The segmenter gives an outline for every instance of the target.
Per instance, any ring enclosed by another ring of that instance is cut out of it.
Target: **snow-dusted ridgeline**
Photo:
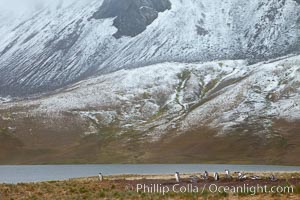
[[[172,9],[157,13],[158,17],[142,32],[134,37],[122,37],[117,39],[113,36],[118,30],[113,24],[113,18],[99,19],[94,19],[93,16],[101,7],[103,1],[96,0],[72,1],[58,1],[50,7],[43,7],[35,12],[27,13],[9,20],[9,14],[1,13],[0,18],[0,32],[2,36],[0,40],[0,95],[4,96],[9,95],[18,96],[50,91],[81,80],[96,74],[109,73],[120,69],[140,67],[161,62],[181,62],[208,61],[226,59],[247,59],[255,61],[299,52],[299,15],[300,7],[298,2],[294,0],[218,0],[214,1],[208,0],[199,1],[195,0],[170,0]]]

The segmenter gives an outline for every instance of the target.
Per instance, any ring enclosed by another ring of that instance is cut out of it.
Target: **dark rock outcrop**
[[[169,0],[121,0],[123,1],[117,0],[105,0],[103,4],[96,13],[95,12],[92,18],[98,19],[102,19],[116,17],[114,21],[114,26],[119,29],[114,35],[115,38],[119,38],[123,36],[135,36],[144,31],[148,25],[150,25],[158,16],[158,12],[162,12],[166,10],[171,8],[171,4]]]

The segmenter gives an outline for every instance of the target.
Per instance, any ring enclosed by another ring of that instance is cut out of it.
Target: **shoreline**
[[[0,183],[23,183],[52,181],[62,181],[77,178],[84,178],[98,175],[98,173],[102,173],[105,176],[122,176],[126,175],[131,177],[144,176],[148,177],[158,175],[165,176],[171,173],[171,177],[174,172],[178,171],[184,174],[196,174],[201,172],[203,173],[206,169],[212,173],[215,172],[222,174],[226,168],[233,172],[238,171],[260,174],[261,173],[295,173],[300,172],[300,167],[296,166],[264,165],[231,165],[221,164],[217,165],[211,164],[185,164],[179,165],[157,164],[141,164],[137,165],[133,164],[127,165],[128,164],[108,165],[107,164],[101,165],[85,164],[87,165],[12,165],[0,165]]]
[[[174,174],[164,173],[158,173],[156,174],[124,174],[108,175],[103,177],[107,179],[108,180],[115,180],[122,179],[131,180],[152,179],[152,180],[161,179],[166,180],[170,179],[174,179]],[[294,174],[296,174],[300,177],[300,171],[242,171],[246,174],[251,176],[252,175],[262,176],[265,177],[272,174],[282,176],[284,175],[287,176]],[[191,176],[198,176],[202,173],[198,172],[194,172],[192,173],[182,173],[179,175],[183,178],[187,178]],[[97,178],[97,176],[89,176],[91,177],[87,177],[71,178],[67,180],[88,180]],[[221,177],[226,175],[224,172],[219,172],[217,171]],[[214,172],[209,172],[210,176],[212,176]],[[63,180],[56,180],[59,181],[65,181]]]
[[[174,174],[166,173],[155,173],[135,174],[129,173],[127,174],[122,174],[104,175],[104,179],[112,181],[113,180],[125,179],[126,180],[139,180],[143,179],[162,180],[174,179]],[[60,182],[71,181],[92,180],[99,178],[96,175],[94,176],[79,177],[60,179],[46,180],[38,181],[34,181],[10,183],[0,182],[0,186],[6,184],[10,185],[23,184],[33,184],[49,182]],[[269,176],[273,174],[277,176],[280,175],[287,175],[298,174],[300,179],[300,171],[244,171],[242,172],[250,176],[255,175],[265,177],[269,175]],[[193,172],[191,173],[182,173],[179,175],[183,178],[188,178],[191,176],[198,176],[202,173],[198,172]],[[216,171],[221,177],[226,175],[224,174],[226,173]],[[210,172],[211,177],[212,176],[214,172]]]

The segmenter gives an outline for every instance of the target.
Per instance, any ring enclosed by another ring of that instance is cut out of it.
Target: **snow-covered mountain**
[[[100,75],[121,69],[141,67],[147,65],[169,61],[183,62],[208,61],[223,59],[247,59],[253,62],[299,52],[299,15],[300,7],[299,2],[292,0],[256,0],[252,1],[240,0],[205,0],[201,1],[193,0],[148,0],[144,1],[136,0],[125,0],[121,1],[111,0],[85,0],[79,1],[66,0],[53,2],[48,6],[40,6],[34,11],[14,14],[4,13],[0,14],[0,71],[0,93],[3,97],[7,95],[18,96],[53,90],[96,74]],[[18,15],[15,18],[9,15]]]
[[[164,155],[172,155],[173,162],[194,161],[227,162],[231,160],[249,163],[249,159],[258,163],[271,163],[298,164],[299,147],[300,95],[300,2],[296,0],[163,0],[59,0],[50,2],[39,0],[40,5],[18,11],[7,9],[0,13],[0,107],[0,153],[0,163],[97,162],[166,162]],[[261,157],[250,157],[256,151]],[[201,157],[190,156],[186,153],[195,153]],[[204,151],[208,154],[198,154]]]

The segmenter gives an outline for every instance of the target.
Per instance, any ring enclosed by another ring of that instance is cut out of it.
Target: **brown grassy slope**
[[[58,163],[62,164],[69,163],[229,163],[252,164],[267,164],[300,165],[300,134],[300,122],[275,121],[273,128],[274,134],[268,138],[262,135],[257,135],[255,131],[250,131],[245,134],[241,134],[242,130],[221,136],[217,136],[215,131],[204,127],[178,135],[174,133],[168,133],[161,140],[154,142],[149,142],[149,139],[144,137],[142,133],[135,131],[128,131],[119,136],[121,130],[115,127],[110,127],[99,129],[98,134],[92,135],[83,135],[85,122],[79,122],[67,117],[58,123],[45,123],[43,119],[32,119],[28,118],[11,122],[0,121],[0,127],[16,127],[18,128],[14,131],[3,128],[0,134],[0,164],[52,164]]]
[[[214,131],[203,128],[201,129],[188,131],[187,133],[171,137],[169,135],[165,137],[158,143],[154,144],[148,156],[149,161],[156,161],[174,163],[188,163],[192,162],[199,163],[228,163],[257,164],[272,164],[295,165],[300,165],[300,134],[299,136],[300,127],[300,123],[290,123],[282,121],[276,121],[273,129],[276,130],[276,135],[266,138],[265,136],[257,135],[253,132],[241,134],[238,131],[230,134],[218,136]]]

